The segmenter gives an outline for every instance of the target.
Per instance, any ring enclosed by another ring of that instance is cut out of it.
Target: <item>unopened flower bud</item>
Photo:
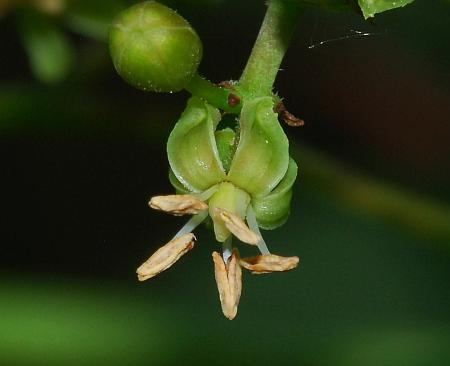
[[[114,65],[118,73],[128,82],[135,87],[146,91],[167,92],[179,91],[184,88],[196,73],[202,56],[202,44],[197,34],[187,21],[173,10],[154,1],[147,1],[132,6],[119,14],[111,29],[109,38],[110,50]]]

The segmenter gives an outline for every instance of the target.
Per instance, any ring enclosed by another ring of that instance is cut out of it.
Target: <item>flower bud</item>
[[[202,44],[197,34],[185,19],[168,7],[153,1],[147,1],[135,5],[120,13],[112,26],[109,39],[110,51],[115,68],[121,77],[135,87],[146,91],[167,92],[178,91],[184,88],[195,74],[202,56]]]

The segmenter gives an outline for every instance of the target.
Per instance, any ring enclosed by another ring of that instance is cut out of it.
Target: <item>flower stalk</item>
[[[272,95],[272,89],[282,61],[288,48],[299,19],[304,12],[304,8],[300,5],[283,0],[269,0],[267,11],[258,35],[244,70],[239,80],[232,89],[219,86],[196,74],[185,88],[192,94],[205,99],[212,105],[228,113],[238,114],[241,110],[243,103],[252,99]],[[230,97],[237,97],[238,104],[230,103]]]
[[[186,86],[185,89],[193,95],[195,95],[203,99],[208,101],[208,103],[228,113],[239,114],[242,107],[242,98],[238,92],[231,88],[227,88],[215,84],[197,74],[196,74]]]
[[[268,3],[268,8],[259,33],[245,68],[239,81],[239,89],[246,98],[254,98],[271,95],[274,82],[279,71],[280,65],[287,50],[298,21],[304,10],[300,5],[283,0],[270,0]]]

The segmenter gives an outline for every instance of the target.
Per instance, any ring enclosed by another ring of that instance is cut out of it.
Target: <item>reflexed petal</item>
[[[175,176],[182,185],[192,192],[200,192],[224,180],[225,176],[225,172],[221,163],[215,139],[214,131],[220,119],[220,113],[218,109],[211,106],[197,97],[191,97],[185,110],[169,136],[167,147],[169,162],[172,170]]]
[[[153,277],[172,266],[179,258],[193,248],[195,238],[194,234],[191,233],[185,234],[178,238],[174,239],[159,249],[145,262],[136,270],[139,281],[143,281]]]
[[[182,185],[176,177],[172,170],[173,169],[169,169],[169,180],[171,184],[175,190],[176,194],[188,194],[192,192]]]
[[[240,262],[241,266],[249,270],[254,274],[260,274],[274,272],[280,272],[287,271],[293,269],[297,267],[300,259],[296,256],[290,257],[284,257],[272,254],[266,254],[264,255],[259,255],[254,257],[241,259]]]
[[[257,222],[260,227],[267,230],[272,230],[282,225],[287,219],[289,215],[292,192],[292,188],[297,176],[297,165],[293,159],[290,159],[288,170],[282,181],[275,187],[275,189],[266,196],[253,199],[251,204],[254,211]]]
[[[244,104],[241,114],[240,121],[240,133],[239,144],[233,159],[228,176],[229,181],[253,196],[258,197],[266,195],[273,190],[278,183],[282,180],[287,170],[289,161],[288,140],[278,121],[277,114],[273,112],[273,101],[271,97],[264,97],[256,99]]]
[[[154,209],[162,211],[175,215],[181,215],[190,214],[194,215],[204,210],[208,209],[208,205],[202,201],[195,197],[190,195],[167,195],[165,196],[158,196],[152,197],[149,203],[149,206]]]

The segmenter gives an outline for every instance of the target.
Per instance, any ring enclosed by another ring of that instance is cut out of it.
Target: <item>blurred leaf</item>
[[[51,83],[57,82],[65,78],[68,74],[74,61],[74,52],[69,40],[62,30],[54,23],[52,19],[32,11],[24,11],[19,14],[18,23],[23,44],[27,53],[32,71],[37,79],[44,82]]]
[[[110,25],[114,18],[123,10],[127,7],[136,3],[136,1],[122,0],[89,1],[85,0],[72,0],[68,2],[65,18],[67,25],[74,31],[85,36],[93,38],[99,41],[107,41]],[[194,0],[187,2],[176,0],[163,0],[159,2],[175,9],[181,4],[195,8],[199,7],[216,6],[224,2],[224,0]]]
[[[341,348],[335,351],[337,356],[333,363],[337,366],[357,366],[361,365],[370,366],[376,366],[380,365],[387,366],[403,365],[414,366],[430,365],[437,366],[445,366],[449,365],[450,359],[450,334],[448,329],[444,327],[426,327],[414,325],[400,329],[374,329],[369,332],[365,331],[360,331],[342,338]]]
[[[117,0],[106,0],[102,1],[70,1],[67,8],[66,19],[66,23],[73,31],[95,39],[101,41],[106,41],[108,37],[109,27],[112,21],[117,14],[127,6],[123,1]]]
[[[323,8],[328,10],[337,11],[353,10],[359,13],[362,12],[365,19],[372,17],[376,14],[399,7],[402,7],[414,1],[415,0],[296,0],[298,3],[302,3],[311,6]]]
[[[130,291],[126,292],[109,286],[95,287],[91,284],[62,281],[57,282],[34,278],[32,287],[20,279],[2,281],[0,297],[0,364],[5,365],[109,365],[138,365],[141,359],[151,356],[154,363],[159,364],[161,353],[168,352],[169,342],[162,326],[162,318],[167,317],[163,309],[153,309],[153,305]],[[150,314],[161,314],[159,320]]]
[[[366,19],[372,17],[376,14],[389,10],[401,7],[403,7],[408,4],[413,2],[415,0],[375,0],[377,1],[371,0],[358,0],[359,6],[360,6],[364,16]]]

